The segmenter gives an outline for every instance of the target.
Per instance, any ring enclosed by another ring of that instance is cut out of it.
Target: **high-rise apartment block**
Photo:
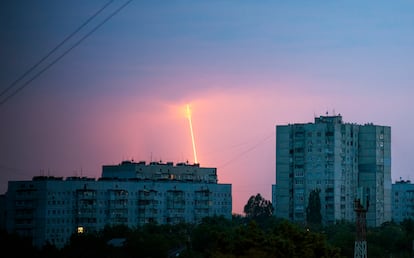
[[[395,182],[392,186],[392,217],[393,221],[399,223],[407,219],[414,219],[414,184],[409,180],[401,180]]]
[[[273,187],[272,199],[277,217],[285,218],[300,223],[307,223],[306,212],[308,205],[309,194],[314,190],[319,191],[321,207],[322,224],[331,224],[340,220],[355,221],[354,200],[362,189],[369,202],[367,221],[367,226],[378,226],[384,222],[391,220],[391,128],[387,126],[382,126],[371,124],[360,125],[352,123],[343,123],[341,115],[315,117],[314,123],[300,123],[276,126],[276,183]]]
[[[7,231],[32,238],[34,246],[40,247],[49,242],[58,247],[63,247],[73,233],[90,232],[99,231],[107,225],[116,225],[121,224],[133,227],[152,222],[160,224],[185,222],[190,223],[198,223],[205,217],[217,215],[230,219],[232,215],[232,197],[230,184],[218,184],[216,168],[204,168],[196,164],[179,163],[175,165],[171,163],[152,162],[150,163],[125,161],[118,165],[103,166],[102,177],[97,180],[92,178],[76,177],[61,178],[53,177],[35,177],[29,181],[10,181],[6,195],[6,214],[5,227]]]

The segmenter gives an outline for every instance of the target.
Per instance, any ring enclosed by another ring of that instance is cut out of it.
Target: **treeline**
[[[388,222],[384,223],[379,227],[368,227],[366,235],[367,243],[368,257],[392,258],[410,258],[414,257],[413,247],[414,235],[414,221],[410,219],[404,221],[401,223]],[[355,233],[355,223],[347,222],[337,222],[336,224],[321,228],[318,232],[324,235],[330,245],[337,247],[341,249],[341,255],[345,257],[353,257],[354,253]]]
[[[231,220],[220,217],[205,218],[201,223],[196,225],[190,224],[164,225],[148,224],[138,228],[130,229],[124,226],[107,227],[100,232],[73,235],[69,243],[63,249],[57,249],[51,245],[46,245],[40,250],[31,246],[30,240],[2,232],[0,242],[2,246],[2,257],[57,257],[61,258],[70,257],[117,257],[121,258],[146,257],[246,257],[353,257],[354,253],[355,227],[354,223],[342,222],[330,226],[313,229],[299,226],[287,221],[272,217],[249,218],[235,214]],[[400,224],[386,223],[378,228],[367,228],[368,257],[413,257],[414,220],[407,220]]]
[[[132,229],[122,225],[107,227],[98,232],[72,235],[68,244],[61,249],[57,249],[53,245],[49,244],[40,249],[34,248],[31,244],[31,240],[4,232],[0,233],[0,243],[2,251],[2,257],[83,258],[97,257],[104,258],[160,257],[209,258],[265,258],[269,257],[331,258],[354,257],[355,229],[355,223],[345,222],[338,222],[333,225],[321,226],[320,205],[318,198],[318,191],[314,191],[307,210],[307,226],[295,224],[286,220],[276,218],[273,214],[273,207],[270,201],[266,200],[259,194],[251,196],[244,208],[245,216],[239,215],[233,215],[231,220],[223,217],[208,217],[198,224],[190,224],[186,223],[173,225],[148,224]],[[414,257],[414,220],[406,220],[399,224],[390,222],[384,224],[380,227],[367,229],[367,241],[368,257],[385,258],[405,258]]]

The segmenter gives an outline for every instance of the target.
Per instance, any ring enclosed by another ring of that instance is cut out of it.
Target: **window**
[[[295,185],[303,185],[304,183],[304,179],[295,179]]]

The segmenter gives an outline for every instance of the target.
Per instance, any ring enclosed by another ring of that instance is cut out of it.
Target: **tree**
[[[255,196],[252,195],[249,199],[247,203],[244,207],[244,212],[246,215],[246,217],[254,219],[259,218],[263,218],[272,216],[273,212],[273,207],[272,203],[268,200],[264,199],[259,193]]]
[[[306,209],[306,217],[308,225],[318,226],[321,225],[322,220],[321,211],[321,206],[320,197],[319,192],[320,194],[320,189],[315,189],[310,192],[308,201],[308,205]]]
[[[326,225],[323,229],[324,234],[327,236],[328,243],[333,246],[340,248],[340,252],[343,257],[354,257],[355,231],[356,229],[355,222],[344,220],[340,220],[333,224]]]
[[[222,216],[213,216],[211,217],[205,217],[200,224],[197,224],[192,232],[192,244],[193,250],[202,254],[213,253],[231,253],[233,249],[235,235],[234,237],[233,232],[235,227],[231,221]]]

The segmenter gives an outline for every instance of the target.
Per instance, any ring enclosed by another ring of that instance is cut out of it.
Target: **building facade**
[[[399,223],[407,219],[414,219],[414,184],[412,184],[410,180],[401,180],[395,182],[392,186],[392,221]]]
[[[170,163],[150,162],[152,163],[125,161],[118,165],[103,166],[102,177],[97,180],[92,178],[76,177],[61,178],[53,177],[35,177],[30,181],[10,181],[6,195],[6,228],[8,232],[14,232],[24,236],[31,237],[35,246],[40,247],[49,242],[58,247],[63,247],[73,233],[92,232],[101,230],[107,225],[114,225],[121,224],[133,227],[152,222],[160,224],[185,222],[190,223],[198,223],[205,217],[217,215],[232,218],[232,205],[231,184],[217,184],[216,168],[204,168],[196,164],[192,165],[181,163],[174,165]]]
[[[339,220],[355,221],[354,202],[357,195],[358,189],[362,188],[369,200],[369,208],[367,214],[367,225],[372,226],[378,226],[383,222],[391,220],[391,128],[387,126],[382,126],[370,124],[361,125],[350,123],[343,123],[341,115],[315,117],[314,123],[301,123],[276,126],[276,183],[273,187],[272,199],[276,216],[305,224],[310,191],[318,190],[321,203],[322,224],[332,224]]]

